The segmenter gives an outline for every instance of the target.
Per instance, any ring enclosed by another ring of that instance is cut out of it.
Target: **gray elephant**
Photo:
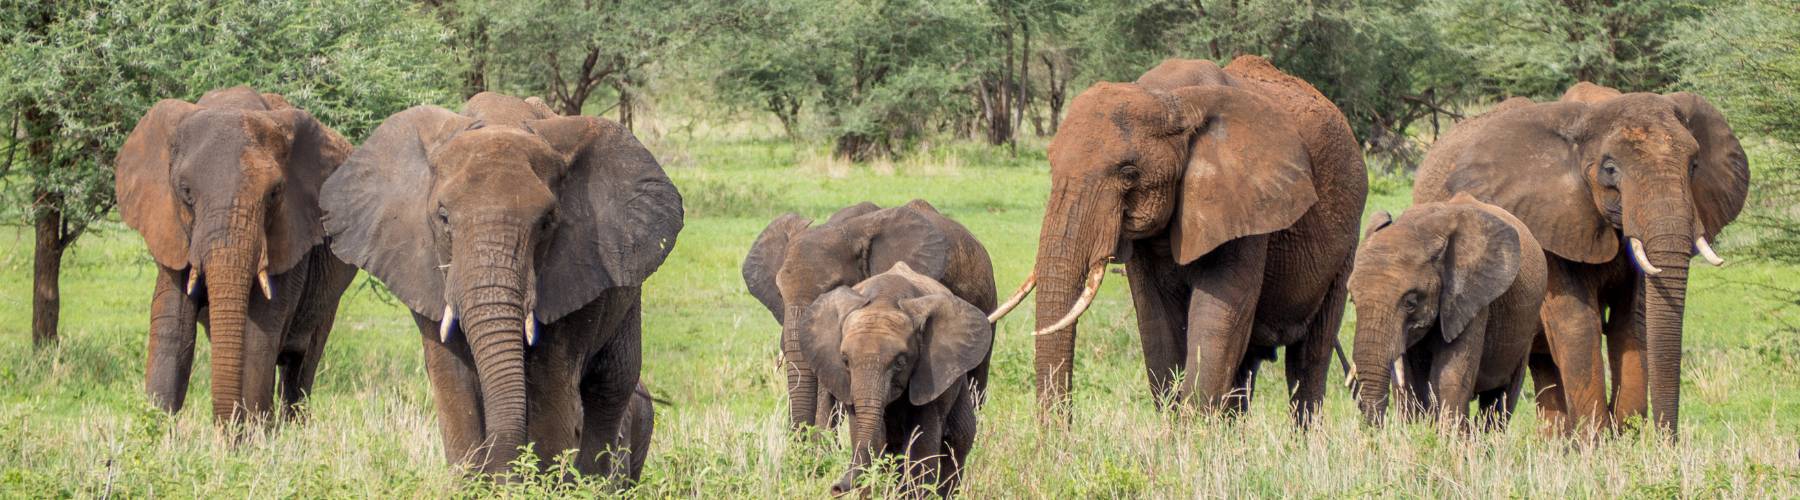
[[[542,457],[580,448],[576,464],[583,473],[613,474],[617,465],[602,451],[616,440],[639,376],[641,360],[641,284],[658,268],[673,247],[684,220],[680,196],[650,153],[620,124],[594,117],[556,115],[540,102],[484,92],[469,99],[462,115],[434,106],[418,106],[390,116],[325,185],[325,224],[337,255],[379,277],[410,310],[420,332],[448,458],[489,472],[502,471],[528,441]]]
[[[924,200],[914,200],[903,206],[883,209],[867,202],[840,209],[823,224],[812,228],[811,221],[791,212],[778,217],[756,238],[741,268],[747,288],[771,313],[782,326],[782,351],[786,362],[792,426],[796,431],[812,424],[829,426],[834,404],[829,393],[820,393],[794,323],[784,319],[802,314],[818,297],[836,288],[852,286],[903,261],[920,274],[942,283],[955,295],[989,313],[995,309],[996,295],[990,259],[985,249],[965,227],[945,217]],[[986,363],[977,368],[977,387],[986,386]]]
[[[1572,87],[1559,102],[1535,103],[1518,97],[1496,110],[1464,122],[1438,140],[1421,164],[1413,195],[1415,203],[1442,201],[1462,192],[1510,211],[1526,224],[1548,254],[1548,285],[1542,313],[1547,341],[1535,346],[1530,363],[1541,420],[1568,432],[1580,426],[1605,427],[1619,420],[1644,415],[1650,405],[1655,425],[1675,432],[1679,407],[1681,344],[1689,262],[1697,253],[1716,265],[1722,263],[1708,243],[1744,208],[1750,174],[1746,157],[1726,118],[1700,95],[1627,93],[1583,82]],[[1612,371],[1612,399],[1608,401],[1606,372]]]
[[[908,485],[935,484],[937,495],[947,497],[954,490],[976,434],[977,372],[988,364],[994,335],[985,311],[953,294],[948,288],[899,261],[890,270],[850,287],[839,287],[815,301],[796,323],[799,340],[821,387],[838,400],[845,401],[852,423],[853,458],[849,469],[831,489],[834,496],[854,490],[857,477],[878,454],[905,457]]]
[[[307,113],[288,104],[283,97],[241,86],[207,92],[196,104],[168,98],[155,104],[135,126],[116,158],[115,187],[121,219],[141,235],[158,268],[152,305],[145,388],[155,405],[173,414],[183,406],[193,362],[197,321],[206,325],[212,348],[212,410],[220,423],[268,417],[278,374],[284,416],[293,417],[310,388],[341,297],[356,271],[327,251],[320,219],[319,188],[350,152],[349,143]]]
[[[1545,292],[1546,262],[1541,248],[1523,223],[1500,208],[1480,202],[1465,194],[1446,202],[1415,205],[1394,221],[1384,211],[1374,215],[1358,253],[1348,285],[1357,313],[1354,349],[1358,403],[1368,423],[1380,423],[1387,408],[1390,380],[1400,381],[1402,407],[1417,414],[1436,414],[1456,425],[1468,420],[1470,399],[1479,399],[1483,420],[1490,426],[1504,425],[1519,397],[1531,344],[1541,331],[1538,314]]]

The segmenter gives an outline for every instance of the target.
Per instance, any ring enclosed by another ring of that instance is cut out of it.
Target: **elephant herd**
[[[1041,417],[1069,420],[1077,321],[1093,303],[1110,263],[1126,267],[1152,400],[1162,409],[1233,415],[1249,409],[1261,365],[1285,348],[1286,391],[1296,426],[1313,422],[1328,390],[1326,378],[1348,300],[1356,302],[1350,391],[1367,421],[1379,424],[1390,405],[1406,415],[1504,426],[1531,375],[1540,415],[1551,430],[1572,433],[1618,427],[1646,414],[1657,428],[1676,431],[1687,266],[1694,254],[1720,265],[1709,243],[1742,209],[1750,180],[1746,156],[1720,112],[1697,94],[1630,94],[1582,82],[1554,103],[1515,98],[1439,137],[1418,171],[1412,208],[1397,217],[1378,212],[1361,228],[1368,181],[1358,144],[1343,114],[1315,88],[1254,55],[1221,67],[1209,61],[1169,59],[1131,83],[1098,83],[1075,98],[1048,149],[1051,179],[1033,271],[1002,304],[989,256],[974,234],[922,199],[887,209],[866,202],[841,209],[819,224],[792,213],[775,218],[752,243],[741,270],[747,289],[778,322],[793,432],[849,425],[852,461],[832,493],[854,491],[860,473],[884,454],[904,459],[910,485],[952,494],[977,433],[997,323],[1035,290],[1034,380]],[[642,385],[642,283],[665,261],[683,225],[682,197],[652,155],[621,125],[601,118],[558,115],[538,100],[482,92],[459,112],[423,105],[391,115],[357,147],[280,96],[238,87],[209,92],[196,102],[161,100],[134,127],[115,163],[121,219],[141,234],[157,266],[145,387],[155,405],[173,413],[182,407],[200,323],[212,342],[212,408],[221,424],[269,419],[277,390],[287,419],[309,391],[342,294],[359,268],[378,278],[409,311],[418,328],[448,461],[485,473],[503,473],[527,443],[546,456],[576,449],[578,471],[633,480],[640,474],[654,423],[650,395]]]

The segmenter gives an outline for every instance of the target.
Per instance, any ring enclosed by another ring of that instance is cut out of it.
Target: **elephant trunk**
[[[1034,268],[1038,291],[1036,298],[1037,335],[1034,348],[1037,394],[1040,411],[1054,411],[1067,405],[1071,383],[1077,330],[1075,320],[1083,311],[1079,310],[1096,292],[1106,264],[1117,245],[1122,223],[1122,209],[1116,194],[1103,192],[1091,182],[1077,188],[1058,180],[1052,190],[1041,230],[1038,256]]]
[[[246,399],[244,361],[247,349],[246,332],[252,282],[258,276],[259,264],[265,257],[264,211],[259,204],[246,204],[229,208],[223,237],[210,239],[202,266],[195,271],[205,275],[209,315],[208,333],[212,344],[212,379],[213,413],[218,422],[241,423],[254,412],[258,418],[267,408],[255,407]],[[270,398],[272,394],[260,394],[259,398]]]
[[[816,376],[812,371],[804,353],[798,332],[800,318],[805,316],[807,305],[789,305],[785,308],[782,340],[783,354],[785,359],[790,401],[790,425],[792,430],[799,431],[818,423],[814,421],[818,400],[818,390]]]
[[[1648,378],[1648,390],[1655,424],[1673,434],[1677,431],[1678,421],[1683,322],[1692,232],[1687,227],[1692,222],[1684,218],[1653,226],[1653,234],[1644,244],[1648,258],[1661,272],[1654,275],[1643,275],[1645,333],[1646,337],[1646,370]]]
[[[858,398],[853,402],[854,414],[852,436],[853,455],[849,470],[831,488],[832,495],[841,495],[854,490],[856,478],[873,462],[875,455],[886,449],[885,414],[884,416],[885,396],[869,398]]]
[[[518,230],[474,231],[470,240],[457,242],[457,264],[452,269],[452,289],[461,293],[451,299],[461,313],[457,315],[474,357],[481,394],[487,455],[480,465],[485,472],[501,472],[519,455],[519,449],[526,441],[526,376],[525,372],[526,322],[529,315],[529,250],[524,243],[527,239]]]
[[[1353,356],[1355,369],[1355,396],[1366,425],[1381,425],[1388,409],[1392,377],[1391,367],[1399,355],[1399,344],[1405,335],[1400,322],[1390,313],[1381,313],[1359,309]]]

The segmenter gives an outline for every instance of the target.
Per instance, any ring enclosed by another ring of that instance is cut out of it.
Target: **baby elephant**
[[[836,496],[853,490],[857,476],[871,463],[874,452],[904,457],[908,485],[935,483],[938,496],[948,496],[953,490],[976,433],[974,370],[989,359],[994,334],[983,310],[953,295],[946,287],[899,262],[886,272],[874,276],[852,287],[837,287],[808,308],[798,331],[821,386],[839,401],[846,401],[852,425],[853,457],[850,468],[830,490]]]
[[[1444,202],[1415,205],[1393,221],[1384,211],[1373,215],[1348,284],[1358,312],[1354,344],[1355,395],[1368,424],[1379,424],[1385,414],[1391,379],[1406,410],[1434,413],[1458,425],[1469,418],[1469,400],[1479,398],[1483,418],[1490,425],[1504,425],[1519,397],[1527,356],[1540,327],[1538,312],[1545,292],[1547,264],[1538,242],[1518,219],[1500,208],[1477,201],[1465,194]]]

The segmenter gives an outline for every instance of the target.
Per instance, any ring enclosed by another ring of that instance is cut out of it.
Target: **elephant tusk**
[[[1041,329],[1034,333],[1035,336],[1041,336],[1059,331],[1075,323],[1091,304],[1098,292],[1105,273],[1106,265],[1112,258],[1108,257],[1107,259],[1095,264],[1087,279],[1082,293],[1074,305],[1065,316],[1051,326]]]
[[[1695,239],[1695,246],[1702,257],[1710,264],[1716,267],[1724,265],[1725,261],[1716,254],[1703,236]]]
[[[1014,294],[1004,303],[997,308],[988,317],[989,324],[994,324],[1018,306],[1035,287],[1036,281],[1035,271],[1033,271],[1020,286]]]
[[[1629,241],[1632,255],[1642,271],[1648,275],[1655,275],[1660,274],[1661,270],[1650,263],[1643,249],[1643,244],[1638,238],[1631,238]]]
[[[537,323],[535,319],[535,312],[529,312],[524,322],[524,334],[525,340],[528,346],[534,346],[538,335],[538,331]]]
[[[196,293],[201,273],[199,267],[191,267],[189,271],[186,289],[186,293],[190,296],[192,296]]]
[[[272,301],[274,291],[268,273],[268,253],[267,255],[266,247],[259,260],[257,280],[265,299]]]
[[[1405,370],[1404,372],[1403,363],[1404,358],[1400,358],[1395,360],[1393,364],[1394,378],[1398,386],[1403,389],[1406,387]]]
[[[447,303],[443,312],[443,317],[440,324],[440,342],[447,343],[451,333],[455,326],[456,318],[456,314],[454,308]]]

